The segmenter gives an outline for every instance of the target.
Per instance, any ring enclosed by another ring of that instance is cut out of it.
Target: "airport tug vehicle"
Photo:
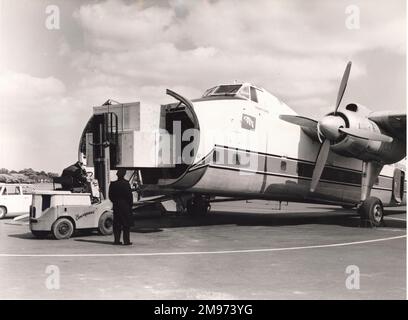
[[[55,239],[69,239],[76,230],[94,229],[103,235],[110,235],[113,231],[113,220],[112,205],[109,200],[103,200],[99,190],[98,181],[84,171],[79,162],[64,170],[62,176],[54,178],[54,186],[57,182],[62,187],[55,190],[37,190],[33,192],[32,203],[30,207],[30,229],[33,235],[38,238],[42,238],[46,237],[51,233]]]

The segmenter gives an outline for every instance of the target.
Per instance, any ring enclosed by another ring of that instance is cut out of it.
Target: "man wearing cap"
[[[131,245],[130,238],[130,227],[132,224],[132,210],[133,198],[131,189],[128,181],[124,178],[126,174],[126,169],[119,169],[117,172],[118,179],[110,184],[109,191],[109,198],[113,204],[113,222],[114,244],[117,245],[123,244],[120,242],[121,232],[123,230],[123,239],[124,245]]]

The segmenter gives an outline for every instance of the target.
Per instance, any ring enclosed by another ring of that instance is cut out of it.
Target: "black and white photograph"
[[[161,319],[236,316],[252,319],[256,316],[255,300],[407,300],[406,174],[407,4],[405,0],[82,0],[0,0],[0,300],[134,300],[155,301],[147,313]],[[182,303],[193,300],[195,307]]]

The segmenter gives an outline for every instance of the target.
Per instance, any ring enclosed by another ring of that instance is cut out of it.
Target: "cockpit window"
[[[214,96],[231,95],[235,95],[241,87],[243,85],[222,85],[215,87],[208,90],[204,93],[203,97]]]
[[[251,100],[257,103],[258,102],[257,91],[254,87],[252,87],[250,88],[251,94]]]
[[[233,85],[222,85],[210,88],[211,89],[206,90],[202,97],[205,98],[205,97],[224,96],[235,96],[254,101],[254,102],[258,103],[259,99],[259,95],[260,91],[256,88],[248,85],[249,84],[235,84]]]
[[[239,95],[247,99],[251,98],[250,97],[249,87],[246,85],[242,86],[242,87],[239,92]]]
[[[211,95],[212,91],[213,91],[218,87],[213,87],[211,88],[206,90],[203,95],[202,97],[206,97],[210,95]]]

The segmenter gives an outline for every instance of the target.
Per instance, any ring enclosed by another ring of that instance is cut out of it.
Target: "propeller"
[[[336,105],[334,113],[335,116],[336,114],[341,102],[344,95],[345,89],[346,89],[350,73],[352,63],[353,62],[349,61],[344,72],[340,85],[337,97]]]
[[[347,135],[366,140],[385,142],[393,142],[392,138],[383,134],[363,129],[353,128],[347,128],[346,119],[338,113],[338,110],[344,95],[347,86],[352,64],[350,60],[347,64],[343,74],[337,96],[334,112],[325,116],[317,122],[317,121],[306,117],[294,115],[281,115],[280,119],[299,126],[308,130],[313,129],[317,131],[317,135],[319,140],[322,144],[317,156],[314,170],[312,175],[312,179],[309,191],[314,192],[319,182],[328,158],[331,144],[336,142]]]
[[[317,186],[323,171],[325,165],[327,160],[330,149],[330,140],[326,139],[325,139],[319,151],[312,177],[312,183],[311,181],[310,192],[314,192]]]
[[[287,122],[300,126],[305,128],[316,129],[317,127],[318,122],[317,121],[306,117],[295,115],[280,115],[279,118]]]
[[[363,139],[375,141],[386,142],[392,142],[393,138],[383,134],[379,133],[372,132],[367,130],[348,128],[338,128],[339,131],[348,135]]]
[[[331,142],[337,140],[342,134],[339,130],[339,128],[344,128],[346,124],[343,118],[337,115],[337,112],[340,105],[346,89],[352,64],[350,60],[347,65],[343,74],[337,96],[336,104],[335,109],[333,115],[329,115],[324,117],[318,122],[317,127],[319,134],[319,139],[321,134],[324,138],[322,141],[322,145],[319,151],[316,161],[314,170],[312,175],[312,179],[310,187],[310,191],[313,192],[315,191],[325,166],[329,154]]]

